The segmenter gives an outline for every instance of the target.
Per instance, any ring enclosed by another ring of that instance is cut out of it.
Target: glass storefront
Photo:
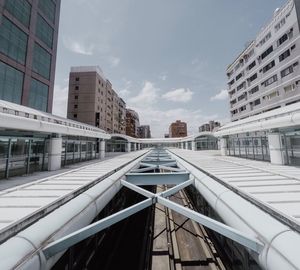
[[[61,164],[62,166],[66,166],[66,165],[89,160],[96,159],[98,155],[97,152],[97,141],[95,140],[82,140],[76,139],[78,140],[73,140],[69,138],[64,138],[62,142],[62,151]]]
[[[218,150],[218,139],[212,136],[207,136],[203,137],[199,137],[195,139],[195,144],[196,150]]]
[[[48,160],[48,141],[43,138],[14,138],[0,137],[0,178],[7,178],[18,175],[28,174],[37,171],[47,170]]]
[[[268,142],[268,138],[265,136],[258,136],[254,137],[250,136],[242,136],[240,137],[228,137],[227,140],[228,155],[231,156],[237,156],[242,158],[246,158],[265,161],[270,161],[270,156]]]

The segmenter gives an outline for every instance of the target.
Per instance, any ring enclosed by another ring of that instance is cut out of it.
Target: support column
[[[227,139],[225,137],[221,137],[220,140],[220,146],[221,154],[222,156],[226,156],[227,154]]]
[[[192,149],[192,151],[196,151],[196,142],[195,141],[191,141]]]
[[[56,134],[50,138],[49,146],[48,161],[48,170],[51,171],[57,170],[61,168],[61,163],[62,145],[62,139],[61,135]]]
[[[127,152],[131,152],[131,143],[129,141],[127,144]]]
[[[105,157],[105,140],[101,140],[100,143],[100,148],[99,149],[100,153],[99,157],[100,159],[104,159]]]
[[[268,135],[268,140],[270,155],[270,159],[272,164],[283,165],[285,164],[284,154],[283,152],[281,140],[281,134],[279,133],[271,133],[269,134]]]
[[[182,149],[184,148],[183,143],[184,142],[180,142],[180,144],[179,148]]]
[[[137,143],[133,143],[134,148],[133,151],[136,151],[137,149]]]

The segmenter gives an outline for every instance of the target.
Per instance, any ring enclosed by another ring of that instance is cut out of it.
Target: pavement
[[[68,165],[64,167],[59,170],[53,171],[42,171],[31,173],[33,174],[19,176],[11,177],[8,179],[0,179],[0,191],[1,191],[21,185],[29,183],[38,180],[48,177],[53,176],[70,171],[74,169],[82,167],[87,165],[96,163],[111,159],[117,156],[122,155],[127,153],[125,152],[108,152],[110,153],[106,153],[106,157],[103,159],[96,159]]]

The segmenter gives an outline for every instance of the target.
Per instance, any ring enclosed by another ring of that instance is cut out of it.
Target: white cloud
[[[109,58],[109,60],[111,67],[117,67],[118,66],[120,62],[120,58],[112,56],[112,57]]]
[[[61,86],[56,84],[54,87],[53,107],[52,112],[55,115],[66,117],[67,113],[68,92],[68,87],[61,87]]]
[[[125,88],[126,89],[123,89],[119,91],[119,95],[123,98],[128,97],[130,95],[130,91],[129,90]]]
[[[165,81],[167,79],[167,75],[163,75],[159,76],[159,79]]]
[[[225,89],[222,90],[214,96],[213,95],[210,99],[211,101],[220,100],[226,100],[228,97],[228,91]]]
[[[164,99],[176,102],[185,102],[183,103],[190,101],[192,98],[193,92],[189,89],[180,88],[168,92],[161,96],[164,98]]]
[[[134,97],[133,97],[128,100],[130,104],[139,106],[139,105],[143,106],[152,104],[156,101],[158,97],[158,92],[161,91],[157,88],[155,88],[152,82],[146,81],[142,89],[138,95]]]
[[[72,39],[70,38],[63,38],[63,43],[66,48],[71,51],[78,54],[87,55],[93,55],[93,50],[94,52],[95,45],[91,43],[92,44],[87,45],[80,42]]]

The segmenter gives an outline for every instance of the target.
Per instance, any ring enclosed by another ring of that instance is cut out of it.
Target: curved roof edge
[[[220,129],[213,134],[218,137],[229,135],[244,133],[246,132],[261,131],[273,129],[292,127],[300,125],[300,102],[293,104],[270,111],[253,116],[237,121],[229,123],[219,128]]]

